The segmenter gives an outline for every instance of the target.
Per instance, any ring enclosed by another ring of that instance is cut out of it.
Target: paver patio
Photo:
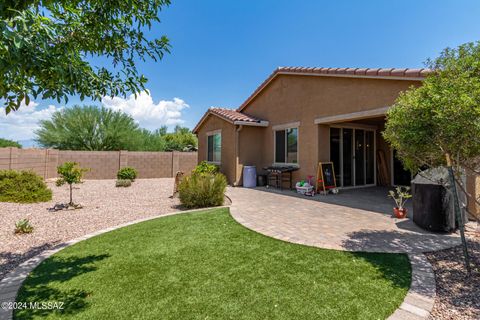
[[[229,188],[228,193],[232,200],[231,214],[238,222],[255,231],[275,238],[296,243],[339,250],[376,252],[413,253],[433,251],[459,245],[460,241],[457,234],[445,234],[433,233],[423,230],[415,225],[410,219],[397,219],[392,216],[392,201],[386,197],[386,188],[368,188],[353,190],[343,190],[337,195],[318,195],[313,198],[298,196],[292,191],[285,191],[281,192],[275,189],[258,188],[254,189],[240,188]]]

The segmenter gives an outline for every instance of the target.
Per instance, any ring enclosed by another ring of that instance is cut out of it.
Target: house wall
[[[376,109],[392,105],[399,93],[414,85],[419,85],[418,81],[336,77],[285,75],[278,75],[242,112],[269,121],[269,127],[262,129],[260,135],[256,139],[264,143],[263,147],[258,156],[261,166],[271,165],[273,161],[274,135],[272,126],[295,122],[300,122],[298,147],[300,169],[294,173],[294,180],[304,179],[307,175],[315,175],[318,161],[329,161],[329,126],[313,124],[316,118]],[[377,141],[377,146],[388,151],[386,146],[382,146],[382,141]],[[387,159],[389,159],[389,153],[385,152]],[[240,154],[245,151],[241,147]]]
[[[221,159],[220,170],[227,178],[230,184],[234,183],[236,179],[236,173],[235,166],[236,168],[235,150],[236,146],[235,141],[235,125],[216,116],[212,115],[206,118],[197,133],[198,139],[198,163],[207,159],[207,133],[211,131],[221,130],[221,148],[222,146],[221,155]]]
[[[243,166],[249,166],[253,165],[256,166],[258,172],[261,172],[261,169],[266,165],[263,159],[264,147],[265,143],[263,140],[263,131],[266,129],[262,127],[247,126],[243,126],[238,134],[239,160],[237,170],[237,174],[235,184],[242,185],[243,181]]]

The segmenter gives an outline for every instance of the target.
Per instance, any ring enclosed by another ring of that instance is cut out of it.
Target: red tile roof
[[[233,109],[221,108],[215,107],[211,107],[204,115],[193,130],[195,134],[199,128],[209,114],[213,114],[229,122],[234,123],[238,121],[246,123],[259,124],[266,121],[261,119],[254,117],[244,113],[239,112]]]
[[[347,77],[383,78],[384,79],[421,81],[428,75],[432,73],[432,70],[424,68],[417,69],[401,68],[403,69],[395,68],[319,68],[297,67],[279,67],[249,96],[237,110],[238,111],[242,111],[258,93],[262,91],[278,74],[307,75]]]
[[[241,113],[233,109],[221,108],[220,108],[213,107],[209,109],[210,112],[215,114],[232,122],[237,121],[250,122],[255,123],[259,123],[264,120],[251,116],[247,114]]]

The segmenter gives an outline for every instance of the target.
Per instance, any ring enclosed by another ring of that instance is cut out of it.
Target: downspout
[[[239,167],[239,134],[242,129],[243,129],[243,125],[238,125],[235,130],[235,144],[234,148],[235,164],[235,178],[234,185],[235,187],[239,185],[239,177],[238,173]]]

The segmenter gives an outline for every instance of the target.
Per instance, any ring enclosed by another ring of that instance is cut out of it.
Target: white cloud
[[[137,99],[133,94],[126,99],[118,97],[104,97],[101,102],[105,107],[114,110],[119,110],[131,115],[141,127],[153,130],[165,125],[172,126],[185,123],[182,117],[182,110],[190,107],[182,99],[176,98],[172,100],[161,100],[156,105],[148,92],[144,91],[137,95]],[[15,140],[29,140],[35,138],[34,131],[38,129],[40,120],[46,120],[50,119],[53,113],[64,108],[50,105],[46,108],[40,109],[38,103],[31,101],[27,106],[23,100],[19,109],[11,112],[6,116],[4,107],[0,107],[0,137]]]
[[[27,140],[35,138],[34,131],[39,128],[39,121],[50,119],[54,112],[62,109],[62,107],[57,107],[53,105],[49,105],[47,108],[41,109],[36,108],[39,104],[31,100],[27,106],[23,100],[18,111],[12,111],[7,115],[4,107],[0,107],[0,137],[15,140]]]
[[[190,106],[183,100],[175,97],[173,100],[162,100],[155,104],[151,96],[145,90],[135,97],[133,94],[126,99],[118,97],[111,98],[106,96],[102,99],[102,103],[106,108],[123,111],[133,117],[141,127],[153,130],[158,128],[163,125],[172,126],[185,123],[182,118],[182,111]]]

